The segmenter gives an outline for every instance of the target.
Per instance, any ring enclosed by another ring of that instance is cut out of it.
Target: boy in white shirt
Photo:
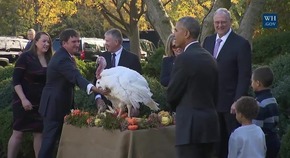
[[[266,147],[265,136],[261,128],[258,126],[252,123],[252,120],[257,116],[259,109],[257,102],[254,98],[250,97],[242,97],[236,101],[236,117],[237,121],[242,125],[234,131],[231,135],[229,141],[228,154],[228,158],[265,158],[266,154]]]

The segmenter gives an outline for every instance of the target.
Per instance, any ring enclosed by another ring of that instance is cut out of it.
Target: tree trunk
[[[252,43],[252,37],[254,32],[254,28],[256,23],[261,16],[262,15],[260,15],[266,3],[266,1],[264,0],[252,0],[249,5],[247,9],[246,10],[240,25],[238,30],[237,33],[244,37],[246,39],[251,43]]]
[[[130,28],[130,35],[128,37],[130,41],[130,52],[136,54],[139,58],[140,60],[141,55],[140,57],[141,52],[140,47],[140,41],[139,43],[140,39],[138,26],[137,24],[135,25],[131,25]]]
[[[201,32],[199,39],[200,42],[202,43],[204,41],[205,37],[209,35],[214,33],[213,20],[214,12],[219,8],[225,8],[229,9],[231,5],[231,0],[215,0],[215,1],[210,11],[204,19],[202,23],[202,27]]]
[[[171,34],[174,27],[167,14],[160,0],[144,0],[145,4],[147,5],[147,9],[146,16],[148,20],[153,27],[158,33],[163,43],[165,44],[168,37]]]

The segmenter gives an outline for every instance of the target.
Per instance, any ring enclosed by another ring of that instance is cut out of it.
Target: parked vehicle
[[[0,68],[1,66],[4,67],[9,65],[9,59],[1,57],[0,58]]]
[[[0,37],[0,57],[8,59],[10,63],[14,63],[17,59],[20,53],[21,52],[22,52],[28,42],[28,40],[27,39],[23,39],[15,37]]]
[[[140,39],[140,45],[141,55],[141,59],[145,59],[149,56],[150,56],[155,52],[156,48],[154,44],[148,40],[144,39]],[[124,38],[123,40],[123,44],[122,45],[126,50],[130,51],[130,40],[128,38]]]
[[[95,61],[97,57],[97,56],[106,51],[105,46],[105,42],[103,39],[97,38],[87,38],[84,37],[80,38],[80,49],[79,51],[75,56],[82,60],[87,61]],[[61,45],[59,39],[60,38],[57,38],[53,40],[53,50],[55,51],[61,47]]]

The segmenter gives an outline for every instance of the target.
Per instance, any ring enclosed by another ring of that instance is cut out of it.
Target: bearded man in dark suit
[[[85,90],[88,94],[92,92],[97,93],[101,93],[106,94],[109,92],[106,90],[102,90],[97,88],[91,84],[84,78],[82,76],[77,68],[74,60],[73,55],[78,52],[80,43],[79,37],[80,37],[79,33],[73,29],[65,29],[60,35],[61,48],[53,55],[47,68],[47,75],[46,84],[43,90],[40,103],[39,112],[43,117],[44,128],[43,133],[43,138],[39,154],[39,158],[52,158],[55,145],[56,142],[61,133],[63,124],[64,116],[69,113],[73,106],[74,88],[76,84],[80,89]]]
[[[214,150],[214,144],[219,140],[219,127],[218,116],[215,107],[217,101],[218,81],[218,75],[216,62],[209,52],[202,48],[197,40],[200,32],[200,26],[198,21],[191,17],[184,17],[179,19],[176,25],[174,33],[175,37],[175,43],[177,47],[181,48],[185,51],[176,57],[167,91],[167,101],[173,111],[176,111],[176,149],[178,158],[211,158]]]
[[[105,44],[107,51],[107,52],[102,53],[101,57],[102,56],[106,59],[107,65],[105,69],[111,68],[117,66],[123,66],[136,71],[141,74],[142,74],[142,70],[140,62],[138,56],[126,50],[122,47],[123,37],[121,31],[118,29],[114,28],[109,30],[105,33]],[[106,109],[105,102],[108,103],[108,102],[105,97],[100,95],[101,94],[97,94],[96,97],[96,103],[98,108]]]
[[[218,65],[219,79],[219,94],[217,106],[221,129],[221,141],[218,147],[218,158],[226,158],[228,153],[227,151],[228,147],[228,140],[231,133],[235,129],[239,126],[234,114],[235,112],[235,101],[242,96],[247,95],[250,84],[251,72],[251,49],[250,45],[248,41],[242,37],[236,34],[231,28],[231,16],[229,11],[224,8],[219,8],[215,13],[213,18],[216,34],[212,35],[204,39],[203,47],[209,51],[216,59]]]

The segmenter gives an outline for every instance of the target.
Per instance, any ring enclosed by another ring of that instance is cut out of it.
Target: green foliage
[[[65,116],[65,123],[70,124],[74,126],[81,127],[86,126],[88,125],[87,121],[90,117],[90,114],[87,112],[82,111],[78,109],[74,110],[72,110],[70,114]]]
[[[0,109],[0,136],[1,134],[0,141],[0,156],[3,152],[4,155],[7,155],[7,145],[10,137],[12,133],[12,115],[11,106],[10,106],[3,109]],[[25,133],[21,144],[21,148],[19,153],[17,154],[22,158],[29,158],[34,157],[32,133]]]
[[[279,134],[281,137],[284,133],[285,134],[287,126],[290,124],[290,118],[289,120],[290,114],[290,106],[289,108],[290,102],[289,92],[290,90],[290,77],[287,77],[280,81],[278,81],[277,86],[273,88],[273,93],[279,105],[280,115],[280,120],[278,125],[279,129]]]
[[[12,116],[11,107],[7,107],[3,109],[0,109],[0,136],[1,134],[0,141],[0,157],[3,153],[3,155],[7,155],[7,145],[10,137],[12,133],[11,124],[12,120]]]
[[[1,67],[0,68],[0,81],[2,81],[6,79],[11,78],[13,73],[14,67],[15,66],[9,65],[11,66]]]
[[[88,96],[86,92],[76,87],[75,91],[74,100],[75,105],[77,105],[77,107],[86,109],[92,111],[90,110],[96,109],[94,94],[89,95]],[[85,78],[90,81],[93,82],[93,81],[95,77],[95,72],[96,68],[95,66],[95,62],[84,62],[80,60],[76,60],[78,67],[81,73],[84,77]]]
[[[289,158],[290,156],[290,128],[288,128],[286,133],[287,134],[283,135],[281,142],[280,155],[281,158]]]
[[[121,129],[121,126],[122,122],[126,121],[123,119],[125,118],[118,118],[114,115],[110,113],[106,113],[106,116],[105,117],[101,117],[102,121],[101,126],[106,130],[113,131],[111,130]]]
[[[74,101],[75,105],[79,108],[81,108],[91,111],[95,109],[96,109],[96,105],[94,97],[96,96],[94,94],[88,95],[87,94],[85,91],[81,90],[78,88],[76,88],[74,97]]]
[[[273,71],[275,77],[274,79],[275,83],[274,81],[274,85],[275,87],[278,82],[279,81],[284,80],[284,78],[288,76],[290,73],[290,61],[289,63],[290,58],[290,54],[286,54],[288,55],[281,55],[276,58],[271,62],[270,66]]]
[[[281,136],[285,134],[286,132],[287,127],[290,123],[290,118],[289,120],[290,112],[290,106],[289,108],[290,102],[289,92],[290,90],[290,79],[289,75],[290,71],[290,64],[289,62],[290,58],[290,54],[285,54],[287,55],[282,55],[276,58],[271,62],[270,66],[273,71],[274,75],[273,92],[273,94],[277,100],[277,101],[279,105],[280,115],[278,127],[279,127],[279,135]]]
[[[0,35],[6,34],[7,35],[15,35],[17,27],[18,29],[19,27],[19,21],[21,18],[16,14],[17,8],[21,6],[18,1],[14,0],[1,0],[0,3],[0,12],[1,16],[0,21],[1,24]]]
[[[1,100],[0,105],[0,109],[8,106],[11,105],[12,101],[12,94],[13,90],[12,81],[12,75],[14,67],[15,66],[8,66],[4,68],[0,68],[0,96]]]
[[[290,44],[290,32],[279,32],[281,33],[276,33],[274,34],[261,36],[253,40],[253,63],[256,64],[264,64],[268,63],[274,58],[280,55],[283,55],[289,53],[290,47],[289,42]]]
[[[165,48],[161,47],[156,50],[156,51],[153,55],[148,57],[148,61],[145,63],[143,63],[143,68],[142,66],[143,71],[143,75],[144,74],[151,77],[159,78],[160,74],[161,67],[163,55],[164,55],[164,49]]]
[[[5,107],[10,106],[12,102],[12,96],[13,88],[11,82],[11,80],[13,79],[10,78],[6,79],[0,82],[0,99],[1,97],[0,105],[0,109],[4,108]]]
[[[289,95],[290,89],[290,75],[282,80],[280,80],[277,84],[277,86],[273,88],[273,92],[276,98],[279,102],[279,106],[283,111],[284,112],[288,112],[284,114],[288,114],[290,117],[290,106],[289,108],[290,103],[290,99]]]
[[[149,85],[150,89],[153,94],[152,99],[153,97],[153,100],[159,104],[159,108],[162,110],[168,111],[169,110],[167,106],[165,105],[167,105],[166,100],[166,91],[165,87],[164,87],[160,84],[159,80],[156,79],[156,78],[145,76],[145,78],[147,81]]]
[[[65,28],[72,28],[77,29],[80,33],[82,37],[103,37],[105,31],[104,30],[104,25],[100,25],[100,24],[104,24],[104,20],[103,16],[101,16],[100,12],[95,8],[94,7],[84,6],[84,4],[81,4],[77,5],[77,7],[78,11],[73,16],[69,17],[65,17],[62,22],[61,25],[65,25]]]
[[[96,65],[96,63],[94,62],[85,62],[81,60],[77,59],[76,60],[77,66],[80,72],[83,76],[85,78],[90,81],[93,81],[95,77]]]

